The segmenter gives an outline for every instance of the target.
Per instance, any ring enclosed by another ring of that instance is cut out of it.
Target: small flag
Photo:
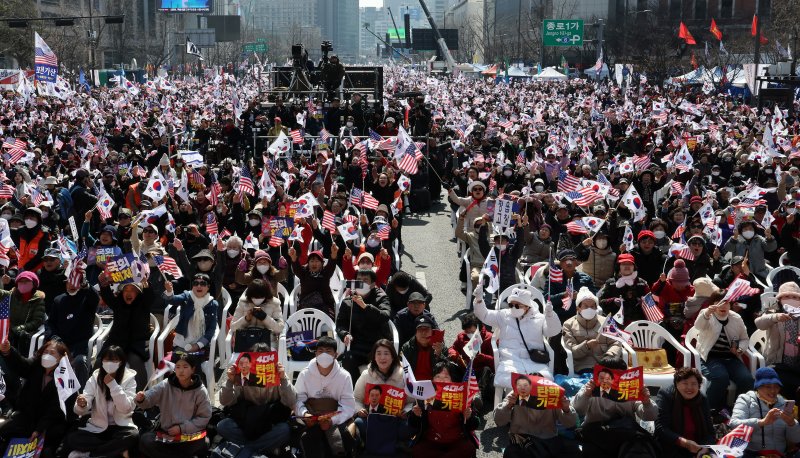
[[[406,356],[401,356],[402,360],[402,367],[404,375],[404,382],[406,394],[412,398],[425,401],[436,396],[436,389],[431,380],[421,381],[417,381],[414,375],[413,370],[405,357]]]
[[[0,342],[4,342],[8,340],[8,337],[10,329],[10,307],[11,295],[9,295],[4,297],[0,302]]]
[[[629,252],[633,250],[635,246],[634,243],[634,237],[630,225],[626,225],[623,237],[623,243],[625,244],[626,250]]]
[[[75,393],[79,391],[81,387],[80,383],[75,374],[70,363],[69,358],[65,357],[62,357],[59,362],[58,366],[55,371],[55,381],[56,385],[61,409],[66,415],[66,410],[65,401]]]
[[[164,273],[170,274],[175,279],[183,277],[182,273],[175,260],[168,256],[163,256],[157,255],[152,257],[153,258],[159,270]]]
[[[213,235],[219,233],[217,221],[214,212],[209,212],[206,217],[206,233]]]
[[[743,278],[737,278],[728,286],[726,294],[723,300],[730,302],[736,302],[739,298],[747,296],[754,296],[759,294],[759,289],[751,287],[749,281]]]
[[[657,323],[663,320],[664,316],[658,305],[652,297],[652,293],[649,293],[642,298],[642,308],[648,320]]]
[[[269,240],[268,244],[272,247],[278,247],[282,245],[284,241],[283,238],[277,235],[272,235]]]
[[[385,224],[383,225],[379,225],[378,228],[378,232],[377,234],[379,239],[383,241],[388,240],[389,240],[391,228],[389,224]]]
[[[718,27],[713,17],[711,20],[710,31],[715,37],[718,41],[722,41],[722,33],[720,29]]]
[[[556,266],[553,260],[551,259],[549,267],[549,282],[561,283],[563,280],[563,272],[560,268]]]
[[[467,384],[466,387],[467,404],[469,405],[476,396],[480,391],[473,365],[473,361],[471,358],[469,362],[466,369],[463,381]],[[476,330],[475,335],[479,334]]]
[[[326,229],[332,234],[336,232],[335,217],[333,213],[328,210],[325,210],[322,219],[321,226]]]
[[[691,261],[695,259],[694,253],[692,251],[687,245],[679,243],[672,243],[668,253],[670,257],[675,257]]]
[[[299,129],[295,130],[291,130],[290,132],[290,136],[294,144],[303,144],[304,142],[303,135]]]
[[[255,195],[255,191],[251,173],[248,166],[244,164],[241,169],[239,180],[239,192],[250,195]]]
[[[753,427],[741,424],[732,430],[719,441],[719,445],[725,445],[733,448],[740,449],[746,448],[750,440],[754,430]]]
[[[199,48],[193,43],[187,39],[186,42],[186,53],[197,57],[201,61],[205,60],[204,59],[201,53]]]
[[[684,40],[686,45],[697,45],[695,40],[684,23],[680,22],[678,37]]]
[[[351,191],[351,203],[352,203],[360,207],[373,210],[377,210],[379,204],[378,200],[373,197],[369,192],[365,192],[358,188],[353,188]]]

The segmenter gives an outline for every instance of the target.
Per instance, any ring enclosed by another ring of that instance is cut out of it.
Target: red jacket
[[[485,327],[481,327],[480,332],[483,340],[480,353],[475,358],[473,368],[478,375],[484,367],[488,367],[494,373],[494,359],[491,345],[492,333],[486,330]],[[448,350],[448,358],[465,368],[468,358],[463,349],[469,340],[465,332],[461,331],[457,336],[451,347]]]
[[[651,291],[654,296],[658,295],[658,302],[659,308],[664,312],[665,317],[676,316],[683,317],[683,305],[688,299],[694,295],[695,289],[691,284],[685,289],[681,291],[676,290],[671,281],[662,282],[658,279],[653,285]],[[680,304],[678,307],[676,304]]]

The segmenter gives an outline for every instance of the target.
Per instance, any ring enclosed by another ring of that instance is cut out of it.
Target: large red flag
[[[769,43],[769,41],[762,33],[760,36],[760,44],[765,45]]]
[[[678,37],[684,39],[687,45],[697,45],[695,40],[684,23],[682,21],[680,24]]]
[[[751,36],[755,37],[757,34],[758,23],[758,19],[756,14],[753,15],[753,16],[751,28]]]
[[[722,33],[720,29],[718,28],[716,23],[714,19],[712,18],[711,20],[710,31],[716,38],[719,41],[723,40],[722,39]]]

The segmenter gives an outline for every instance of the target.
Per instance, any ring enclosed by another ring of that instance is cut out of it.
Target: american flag
[[[391,228],[389,224],[378,225],[378,230],[377,234],[379,239],[382,240],[388,240],[390,235]]]
[[[686,229],[686,225],[685,219],[676,229],[671,237],[673,239],[681,239]]]
[[[369,163],[366,151],[362,150],[359,157],[358,163],[361,169],[361,171],[362,181],[366,177],[368,173]]]
[[[163,256],[157,255],[152,257],[158,268],[162,273],[166,273],[171,275],[175,279],[183,277],[182,273],[175,260],[168,256]]]
[[[577,190],[566,192],[565,197],[576,205],[581,207],[585,207],[589,206],[596,201],[603,199],[602,195],[596,192],[592,189],[588,187]]]
[[[196,184],[204,184],[205,181],[203,175],[198,171],[194,169],[191,169],[189,176],[190,181]]]
[[[278,247],[282,245],[284,241],[283,238],[278,235],[272,235],[269,240],[268,242],[269,246],[274,247]]]
[[[608,186],[609,190],[608,193],[613,196],[617,198],[620,198],[620,194],[618,189],[614,188],[612,184],[604,174],[600,173],[599,172],[597,181],[604,185]]]
[[[553,260],[551,258],[549,268],[549,278],[550,282],[562,283],[563,279],[563,272],[560,268],[556,266]]]
[[[727,434],[719,441],[719,445],[725,445],[734,448],[746,448],[750,440],[754,430],[753,427],[741,424],[736,427]]]
[[[229,229],[225,228],[219,235],[220,238],[224,240],[225,239],[228,237],[230,237],[232,234]]]
[[[633,161],[635,168],[639,170],[643,170],[650,166],[651,160],[649,154],[644,156],[634,156]]]
[[[290,136],[294,144],[302,144],[304,141],[303,137],[303,133],[298,129],[294,130],[290,130]]]
[[[664,316],[658,305],[652,296],[652,293],[649,293],[642,298],[642,308],[648,320],[657,323],[663,320]]]
[[[374,141],[376,142],[380,142],[384,141],[384,138],[379,134],[370,128],[369,131],[369,138]]]
[[[239,180],[239,192],[248,194],[249,195],[255,195],[255,191],[251,173],[248,166],[244,164],[241,169]]]
[[[358,217],[354,215],[350,214],[343,216],[343,222],[346,223],[354,223],[354,224],[358,221]]]
[[[92,132],[91,132],[89,122],[85,123],[81,133],[80,136],[86,143],[96,144],[97,143],[97,139]]]
[[[401,158],[397,163],[398,167],[412,176],[418,172],[417,158],[414,153],[416,149],[416,145],[412,143],[408,147],[403,154]]]
[[[43,40],[41,42],[42,46],[35,46],[35,64],[39,64],[53,66],[58,67],[58,60],[56,56]]]
[[[209,234],[218,234],[219,232],[217,221],[214,212],[208,212],[206,216],[206,232]]]
[[[207,197],[209,201],[212,206],[216,206],[218,202],[218,196],[221,191],[221,186],[217,180],[215,175],[212,171],[211,178],[211,184],[210,188],[209,193]]]
[[[60,140],[58,136],[56,136],[54,140],[53,145],[56,150],[60,150],[62,149],[64,145],[63,141]]]
[[[10,149],[25,149],[28,145],[22,140],[17,139],[10,137],[6,137],[3,142],[2,147]]]
[[[315,115],[317,112],[316,107],[311,100],[308,100],[306,106],[307,110],[309,115]]]
[[[331,136],[329,132],[325,129],[323,128],[320,132],[320,137],[323,142],[327,144],[331,137]]]
[[[351,191],[351,202],[356,205],[360,207],[373,210],[377,210],[379,203],[371,194],[365,192],[358,188],[353,188]]]
[[[0,302],[0,335],[1,339],[0,342],[4,342],[8,341],[8,337],[10,329],[10,307],[11,295],[9,294],[3,298]]]
[[[471,359],[467,366],[463,380],[466,384],[467,405],[471,404],[473,400],[480,391],[473,365],[473,359]]]
[[[736,278],[728,287],[725,297],[722,299],[731,302],[736,302],[740,298],[746,296],[754,296],[760,293],[759,289],[751,287],[749,281],[743,278]]]
[[[327,229],[331,234],[337,233],[336,232],[335,216],[330,210],[325,210],[323,216],[321,224],[323,228]]]
[[[581,220],[575,220],[567,223],[566,228],[569,233],[576,234],[588,234],[588,230]]]
[[[574,291],[573,283],[572,279],[569,279],[566,284],[564,295],[562,299],[562,306],[563,310],[569,310],[572,304]]]
[[[24,157],[26,153],[24,150],[15,148],[16,149],[12,149],[8,152],[10,156],[7,160],[8,164],[14,164]]]
[[[565,192],[576,191],[580,185],[580,180],[562,169],[559,171],[557,188],[559,192]]]
[[[496,124],[505,129],[510,129],[513,127],[513,123],[510,121],[506,119],[502,119],[496,123]]]
[[[74,288],[80,288],[85,273],[86,265],[84,261],[87,255],[87,248],[84,246],[72,261],[72,268],[69,275],[68,279],[68,283]]]
[[[691,261],[695,259],[694,253],[692,251],[688,246],[680,243],[674,243],[670,246],[669,253],[669,257],[675,257]]]
[[[13,197],[14,193],[14,188],[9,185],[5,184],[0,184],[0,198],[10,199]]]

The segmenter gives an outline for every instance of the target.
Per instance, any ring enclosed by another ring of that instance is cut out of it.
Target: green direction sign
[[[397,29],[393,28],[389,28],[388,31],[389,36],[390,40],[404,40],[406,35],[405,31],[406,32],[404,28],[399,28]]]
[[[544,46],[581,46],[583,42],[584,21],[580,19],[570,19],[566,20],[562,19],[545,19],[543,22],[542,37],[543,35]]]
[[[268,48],[267,44],[264,42],[257,43],[247,43],[243,45],[242,50],[243,53],[252,53],[250,52],[262,53],[267,52]]]
[[[256,41],[258,43],[264,43],[266,42],[266,38],[257,38]]]

